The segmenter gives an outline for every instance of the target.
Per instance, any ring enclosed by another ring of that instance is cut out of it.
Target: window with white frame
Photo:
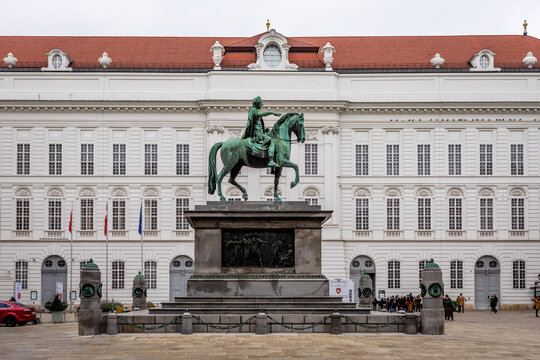
[[[125,265],[123,261],[113,261],[112,264],[112,281],[111,286],[112,284],[112,289],[124,289],[125,277]]]
[[[449,144],[448,147],[448,174],[451,175],[461,175],[461,144]]]
[[[318,198],[316,197],[306,197],[305,200],[309,205],[319,205]]]
[[[94,173],[94,144],[81,144],[81,175],[93,175]]]
[[[524,175],[524,145],[522,144],[511,144],[510,153],[511,151],[511,175]]]
[[[17,144],[17,175],[29,175],[30,173],[30,144]]]
[[[513,197],[510,199],[511,203],[511,230],[525,230],[525,199],[520,197]]]
[[[480,175],[493,175],[493,145],[491,144],[480,144]]]
[[[30,199],[26,198],[17,198],[16,201],[16,230],[22,230],[22,231],[30,229]]]
[[[314,143],[305,143],[305,175],[318,175],[318,144]]]
[[[519,260],[515,260],[517,261],[513,261],[513,288],[516,289],[525,289],[525,284],[526,280],[525,275],[525,261]]]
[[[463,212],[462,205],[462,198],[449,198],[448,209],[448,222],[449,230],[462,230],[462,216]]]
[[[493,198],[480,198],[480,230],[493,230]]]
[[[417,216],[418,220],[418,230],[431,230],[431,198],[417,198],[418,206],[417,210],[418,212]]]
[[[450,284],[452,289],[459,289],[463,288],[463,262],[458,260],[455,260],[450,262]]]
[[[94,230],[94,199],[88,198],[80,198],[80,230],[87,231]]]
[[[113,144],[113,175],[125,175],[126,173],[126,144]]]
[[[145,150],[144,157],[145,155],[145,166],[144,171],[145,175],[158,175],[158,144],[145,144],[144,148]]]
[[[356,230],[369,230],[369,198],[355,198],[356,206]]]
[[[400,262],[395,260],[393,261],[389,261],[388,264],[388,288],[400,288]]]
[[[421,260],[418,262],[419,278],[419,287],[423,280],[423,271],[427,263],[429,263],[429,260]]]
[[[430,158],[431,160],[430,151],[430,145],[428,144],[420,144],[418,145],[417,146],[417,157],[418,171],[418,175],[430,175]]]
[[[369,147],[366,143],[361,145],[356,145],[356,175],[369,175]]]
[[[145,261],[144,264],[144,276],[146,280],[147,284],[148,289],[157,289],[157,262],[155,261]]]
[[[62,200],[58,198],[49,198],[48,201],[48,230],[62,230]]]
[[[112,230],[126,230],[126,199],[112,199]]]
[[[189,165],[189,144],[177,144],[176,147],[176,174],[179,175],[189,175],[190,168]]]
[[[21,287],[23,290],[28,289],[28,261],[24,261],[20,260],[22,261],[16,261],[15,266],[15,282],[17,282],[21,283]]]
[[[399,145],[397,144],[390,145],[386,145],[386,174],[389,175],[399,175]]]
[[[386,198],[387,206],[387,230],[400,230],[400,198]]]
[[[62,144],[49,144],[49,175],[61,175],[62,173]]]
[[[189,198],[176,198],[176,230],[188,230],[189,228],[189,224],[184,214],[185,210],[189,210]]]
[[[154,198],[144,199],[144,230],[158,230],[158,210],[157,206],[158,200]]]

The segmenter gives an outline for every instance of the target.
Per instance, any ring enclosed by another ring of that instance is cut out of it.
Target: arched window
[[[314,187],[307,187],[303,192],[303,196],[305,201],[310,205],[319,205],[319,200],[320,194],[318,190]]]
[[[121,231],[126,229],[126,213],[127,193],[122,187],[118,187],[112,190],[112,196],[112,230],[114,231]]]
[[[355,219],[356,226],[355,227],[356,230],[369,230],[370,226],[369,217],[370,193],[367,189],[359,188],[354,192],[355,210],[356,214]]]
[[[517,261],[513,261],[513,288],[516,289],[525,289],[525,280],[526,282],[525,273],[525,261],[519,260],[515,260]]]
[[[125,277],[125,265],[123,261],[113,261],[112,264],[112,289],[124,289]]]
[[[386,217],[387,223],[386,230],[400,230],[400,199],[401,193],[396,189],[391,189],[386,192],[387,199],[386,197],[386,210],[387,215]]]
[[[481,190],[479,194],[480,198],[479,200],[480,202],[480,230],[494,230],[494,192],[490,189],[486,188]]]
[[[525,193],[522,189],[516,188],[510,192],[511,219],[511,230],[525,230]]]
[[[282,56],[279,47],[273,44],[267,45],[263,52],[263,59],[267,66],[274,68],[278,66],[281,62],[281,58]]]
[[[400,288],[400,262],[396,260],[393,260],[388,262],[388,288]]]
[[[62,189],[54,187],[56,188],[50,188],[47,194],[48,196],[48,230],[53,231],[58,231],[62,230],[62,225],[63,221],[62,214],[62,199],[64,195]]]
[[[448,194],[448,230],[463,230],[463,218],[462,220],[463,212],[463,192],[459,189],[455,188],[450,190]]]
[[[143,194],[144,198],[144,231],[154,231],[158,230],[158,202],[159,192],[155,187],[151,187],[144,190]]]
[[[31,193],[30,189],[24,187],[16,189],[15,194],[16,197],[15,204],[16,211],[15,216],[15,226],[16,230],[21,231],[26,231],[30,230],[30,201]]]
[[[148,289],[156,289],[157,287],[157,262],[155,261],[145,261],[144,264],[144,276],[146,280],[147,284]]]
[[[20,260],[15,263],[15,282],[17,282],[21,283],[21,288],[24,289],[28,289],[28,263],[29,262]]]
[[[454,260],[456,261],[451,261],[450,266],[450,279],[451,285],[450,283],[452,289],[459,289],[463,288],[463,262],[458,260]]]
[[[432,196],[432,192],[426,188],[422,188],[417,193],[417,218],[418,230],[431,230],[431,218]]]

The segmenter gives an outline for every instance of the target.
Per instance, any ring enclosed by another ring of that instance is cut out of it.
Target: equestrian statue
[[[280,177],[284,167],[292,167],[295,171],[295,180],[290,184],[291,188],[297,185],[299,181],[298,165],[290,161],[291,139],[292,132],[296,135],[296,141],[304,143],[305,139],[304,120],[303,113],[289,113],[282,115],[280,113],[260,111],[263,105],[262,99],[258,96],[253,99],[253,105],[248,112],[248,121],[242,138],[233,138],[215,144],[211,149],[209,156],[209,171],[208,190],[209,194],[214,194],[217,185],[218,194],[222,202],[228,200],[222,195],[221,182],[230,171],[229,182],[241,190],[244,200],[249,199],[246,190],[236,182],[236,178],[243,166],[258,168],[271,167],[274,175],[274,196],[277,201],[281,201],[277,191]],[[263,117],[271,115],[280,116],[271,129],[265,128]],[[216,162],[216,155],[220,148],[223,165],[221,172],[217,175]]]

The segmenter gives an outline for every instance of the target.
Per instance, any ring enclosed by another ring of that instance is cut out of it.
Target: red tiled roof
[[[320,68],[324,67],[320,50],[328,41],[336,48],[332,65],[333,69],[422,68],[431,68],[430,59],[438,52],[446,61],[442,68],[469,68],[467,62],[473,54],[483,49],[489,49],[495,53],[495,67],[524,68],[522,60],[529,51],[540,57],[540,40],[531,36],[513,35],[480,36],[416,36],[378,37],[356,36],[302,37],[287,38],[290,45],[290,63],[296,63],[301,68]],[[47,52],[56,48],[68,53],[72,60],[74,68],[101,68],[97,60],[106,51],[113,60],[111,68],[197,68],[208,69],[214,66],[209,48],[217,41],[227,48],[222,67],[245,67],[249,64],[255,62],[255,53],[248,50],[255,45],[262,33],[250,38],[218,37],[28,37],[5,36],[0,38],[0,59],[12,52],[18,60],[16,67],[47,67]]]

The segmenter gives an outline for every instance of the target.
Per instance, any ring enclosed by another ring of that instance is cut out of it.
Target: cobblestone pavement
[[[455,314],[455,321],[446,321],[446,335],[436,336],[393,334],[346,334],[337,336],[328,334],[272,334],[265,336],[246,334],[197,334],[186,336],[178,334],[122,334],[115,336],[102,335],[93,337],[77,337],[77,324],[73,322],[58,324],[47,323],[46,317],[43,324],[12,328],[0,327],[0,359],[146,359],[317,359],[446,359],[540,359],[540,318],[534,318],[534,311],[500,311],[496,314],[472,311],[464,314]]]

